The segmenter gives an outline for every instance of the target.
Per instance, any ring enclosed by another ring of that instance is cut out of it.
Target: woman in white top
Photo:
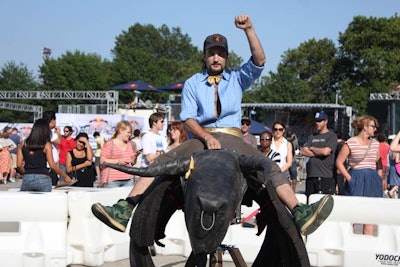
[[[280,153],[281,157],[281,160],[279,164],[278,164],[282,172],[287,177],[289,177],[289,173],[288,171],[292,163],[293,158],[292,149],[292,145],[285,137],[284,139],[285,128],[284,124],[283,124],[279,122],[275,122],[272,127],[273,133],[273,139],[271,145],[271,149]]]

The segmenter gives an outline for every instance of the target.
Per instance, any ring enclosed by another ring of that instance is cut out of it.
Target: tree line
[[[338,36],[338,46],[330,39],[311,39],[301,43],[298,47],[285,51],[276,71],[261,77],[244,96],[243,103],[334,103],[338,95],[340,104],[354,106],[361,114],[366,111],[370,93],[388,92],[395,89],[400,82],[400,19],[396,14],[389,18],[384,18],[357,16],[350,22],[346,30]],[[180,27],[168,28],[165,24],[158,28],[151,25],[143,25],[136,23],[116,36],[115,45],[111,52],[112,60],[107,60],[96,54],[87,54],[78,50],[74,51],[67,51],[58,58],[46,57],[39,67],[39,77],[35,77],[24,63],[6,62],[0,69],[0,90],[46,90],[94,91],[109,90],[112,86],[135,80],[143,80],[153,85],[160,86],[189,78],[193,74],[202,70],[202,50],[194,46],[189,35],[182,33]],[[6,110],[0,110],[0,121],[26,122],[31,120],[31,114],[22,114]],[[42,105],[45,110],[54,109],[64,101],[38,101],[34,103],[28,100],[13,101],[14,102]],[[243,63],[243,59],[230,50],[228,69],[237,68]],[[141,97],[156,102],[168,97],[165,93],[143,93]],[[132,92],[120,92],[120,103],[132,102]],[[68,103],[74,104],[74,100]]]

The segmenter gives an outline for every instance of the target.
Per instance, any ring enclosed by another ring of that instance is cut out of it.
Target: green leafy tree
[[[78,51],[73,52],[67,51],[66,53],[55,59],[51,58],[44,58],[44,63],[39,67],[42,81],[41,90],[50,91],[99,91],[108,90],[112,84],[110,82],[110,67],[111,63],[102,59],[98,54],[88,54]],[[41,100],[36,102],[43,106],[43,110],[57,110],[58,105],[62,104],[98,104],[98,101],[91,101],[85,100],[84,103],[80,100],[57,100],[53,101]]]
[[[26,65],[22,63],[16,64],[13,60],[5,63],[3,67],[1,67],[0,72],[0,90],[5,91],[36,91],[39,85],[34,76],[32,72],[28,69]],[[12,110],[0,109],[0,121],[7,122],[21,122],[32,121],[33,114],[28,112],[17,112]],[[23,104],[32,104],[32,102],[28,100],[23,100],[12,99],[8,100],[3,101]]]
[[[305,103],[332,103],[334,100],[334,91],[333,86],[335,82],[333,74],[334,70],[336,50],[334,43],[330,40],[326,39],[318,40],[312,39],[303,43],[298,48],[287,50],[282,57],[282,61],[278,66],[276,73],[270,72],[268,77],[263,77],[260,82],[254,86],[254,90],[245,95],[245,100],[261,102],[290,103],[302,102]]]
[[[14,61],[10,61],[5,63],[3,67],[0,70],[0,89],[5,91],[5,90],[9,91],[28,90],[35,91],[38,87],[38,82],[36,81],[32,71],[29,70],[25,64],[21,63],[18,66]]]
[[[45,59],[45,62],[39,67],[43,83],[42,86],[42,90],[58,90],[81,91],[85,91],[108,90],[109,85],[109,77],[110,73],[108,70],[110,63],[101,59],[101,57],[95,54],[88,54],[78,51],[72,52],[68,51],[58,59]]]
[[[396,15],[389,18],[382,18],[358,16],[354,18],[344,33],[340,33],[339,38],[338,74],[339,80],[339,86],[342,90],[342,97],[346,104],[356,107],[361,114],[365,112],[370,93],[387,92],[395,88],[396,84],[400,83],[400,18]]]
[[[235,53],[232,51],[229,52],[229,54],[226,69],[229,70],[234,70],[240,68],[240,67],[243,63],[243,59]]]

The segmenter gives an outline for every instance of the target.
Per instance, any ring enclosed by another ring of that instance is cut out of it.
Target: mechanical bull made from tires
[[[184,212],[186,225],[192,248],[192,252],[185,266],[206,266],[208,254],[214,252],[222,242],[229,226],[235,217],[235,212],[240,204],[251,203],[254,199],[262,208],[257,215],[258,235],[268,226],[263,244],[252,266],[310,266],[306,249],[301,236],[294,223],[292,216],[278,198],[268,176],[273,163],[262,156],[251,156],[241,155],[228,150],[207,150],[194,154],[190,157],[177,159],[164,163],[154,164],[146,168],[134,168],[110,164],[106,165],[124,172],[145,177],[157,177],[145,193],[143,201],[137,207],[132,219],[130,234],[131,239],[130,248],[130,266],[141,267],[154,266],[148,247],[165,237],[164,232],[166,224],[176,209],[182,208]],[[263,181],[256,177],[262,176]]]

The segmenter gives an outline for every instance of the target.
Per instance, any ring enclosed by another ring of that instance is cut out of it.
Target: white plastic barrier
[[[131,188],[102,189],[94,188],[74,188],[45,193],[35,193],[12,191],[0,193],[0,230],[0,266],[65,266],[69,264],[82,264],[88,266],[99,266],[106,262],[115,262],[129,257],[129,224],[125,234],[111,229],[100,222],[91,214],[91,205],[97,201],[105,205],[112,205],[119,199],[127,196]],[[391,199],[334,196],[335,204],[333,211],[325,223],[306,239],[306,246],[312,266],[381,266],[400,266],[400,201]],[[174,254],[188,256],[191,250],[183,213],[179,210],[172,217],[166,228],[166,239],[162,240],[167,246],[163,248],[157,247],[157,253],[167,255]],[[260,236],[256,236],[257,228],[246,228],[241,225],[234,225],[229,228],[223,244],[237,246],[247,262],[253,261],[264,239],[264,233]],[[377,229],[375,237],[353,233],[353,224],[364,224],[375,224]],[[259,206],[253,204],[253,207],[242,207],[242,218],[246,217]],[[310,203],[317,201],[323,195],[311,195]],[[307,200],[305,195],[296,194],[299,201],[303,203]],[[226,254],[224,260],[231,261],[230,255]],[[67,230],[68,211],[70,216],[70,222]]]
[[[0,266],[30,267],[63,266],[67,265],[66,233],[68,217],[67,196],[64,192],[36,193],[12,191],[5,191],[0,193],[0,235]]]
[[[335,203],[333,211],[326,221],[312,234],[307,237],[306,246],[310,260],[311,266],[342,266],[346,267],[361,266],[371,267],[394,266],[400,266],[400,201],[395,199],[379,198],[356,197],[334,196]],[[376,235],[372,236],[362,235],[362,231],[358,233],[354,233],[353,224],[372,224],[376,225]],[[310,195],[310,203],[316,202],[322,195]]]
[[[166,227],[165,232],[166,237],[159,241],[165,245],[165,247],[161,247],[157,245],[155,245],[156,250],[157,254],[164,255],[181,255],[187,257],[191,254],[191,247],[190,242],[185,223],[184,214],[182,210],[177,210],[172,216],[169,221]]]
[[[92,204],[98,202],[110,206],[114,204],[120,199],[126,199],[132,187],[120,187],[122,188],[105,189],[101,188],[82,189],[82,188],[68,191],[68,200],[70,220],[67,239],[68,259],[68,264],[80,264],[88,266],[99,266],[106,262],[113,262],[129,258],[129,236],[130,222],[125,233],[118,232],[110,228],[94,217],[91,211]]]

